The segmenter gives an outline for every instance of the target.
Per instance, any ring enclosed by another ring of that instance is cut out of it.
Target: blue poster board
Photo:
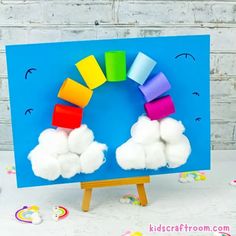
[[[149,175],[155,175],[197,170],[205,170],[210,168],[210,110],[209,67],[210,39],[209,35],[199,35],[195,36],[183,36],[100,40],[22,45],[10,45],[6,47],[10,97],[14,146],[18,187],[24,187],[108,179]],[[174,169],[162,168],[158,170],[135,170],[125,171],[118,166],[115,156],[115,149],[130,137],[130,127],[144,111],[143,105],[145,101],[135,82],[130,80],[117,83],[107,83],[95,90],[91,101],[84,111],[83,123],[87,124],[94,132],[96,140],[107,144],[109,149],[106,155],[106,163],[98,170],[92,174],[78,174],[70,179],[60,178],[54,181],[48,181],[35,176],[32,171],[31,164],[27,157],[29,151],[37,145],[39,134],[45,129],[51,127],[52,114],[55,103],[68,104],[57,98],[57,93],[64,80],[69,77],[84,84],[84,82],[75,66],[76,62],[93,53],[104,71],[104,52],[111,50],[125,50],[127,55],[127,69],[139,51],[141,51],[157,61],[157,65],[153,71],[153,75],[159,71],[164,72],[173,87],[168,93],[172,96],[176,110],[172,117],[182,121],[186,128],[185,134],[191,142],[192,152],[187,163],[179,168]]]

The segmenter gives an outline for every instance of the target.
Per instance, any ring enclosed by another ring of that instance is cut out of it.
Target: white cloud
[[[131,137],[128,141],[117,148],[116,153],[116,158],[118,163],[120,167],[126,170],[135,169],[157,169],[166,166],[169,168],[176,168],[186,163],[187,160],[191,152],[191,147],[188,138],[182,133],[186,130],[181,122],[169,117],[162,119],[160,122],[156,121],[151,121],[147,116],[141,116],[136,123],[132,126],[131,131]]]
[[[38,140],[39,144],[29,153],[28,157],[31,162],[33,171],[36,176],[46,179],[51,180],[55,180],[61,176],[64,178],[70,178],[80,173],[92,173],[98,169],[104,162],[104,153],[107,149],[106,145],[94,141],[94,136],[92,131],[86,125],[82,125],[81,127],[73,130],[63,129],[47,129],[43,131],[40,135]]]

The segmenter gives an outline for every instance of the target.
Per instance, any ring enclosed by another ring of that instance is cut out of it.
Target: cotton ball
[[[178,140],[185,130],[185,129],[181,121],[178,121],[172,118],[168,117],[163,119],[160,121],[160,133],[161,137],[165,142],[169,142],[172,143],[178,141]]]
[[[108,150],[107,149],[107,145],[96,142],[92,142],[87,148],[81,155],[80,158],[81,168],[81,172],[87,174],[92,173],[96,170],[100,168],[100,167],[104,162],[104,151]]]
[[[39,157],[38,155],[31,155],[31,157],[32,169],[35,175],[42,178],[50,180],[54,180],[58,178],[60,175],[60,165],[57,159],[53,156],[51,154],[45,153],[44,155]]]
[[[140,116],[138,120],[131,128],[131,135],[133,139],[133,141],[138,142],[136,143],[147,144],[152,143],[158,140],[159,140],[160,137],[159,122],[155,120],[150,120],[148,117],[144,116]]]
[[[32,149],[28,155],[28,159],[31,160],[32,157],[35,157],[40,158],[45,155],[48,155],[48,152],[40,145],[36,145],[38,146],[34,146],[36,147]],[[50,157],[55,158],[56,156],[56,154],[51,154]]]
[[[146,158],[146,168],[149,169],[157,169],[166,166],[167,162],[166,164],[165,148],[165,144],[159,141],[152,144],[146,145],[144,146],[145,150]]]
[[[191,152],[191,148],[190,143],[188,139],[185,135],[182,135],[176,143],[172,143],[166,144],[166,156],[169,169],[170,168],[176,168],[186,163],[187,160]]]
[[[129,140],[120,146],[116,149],[116,159],[120,167],[126,170],[133,169],[144,169],[145,167],[145,152],[143,146],[140,144],[136,143],[131,139],[129,139]]]
[[[64,154],[58,155],[58,160],[60,164],[61,172],[62,177],[65,178],[70,178],[77,174],[78,173],[80,173],[80,160],[79,156],[73,153],[68,153]]]
[[[40,135],[38,140],[40,145],[48,152],[53,153],[60,154],[68,152],[68,136],[66,132],[62,130],[49,129],[45,129]]]
[[[83,125],[80,127],[75,129],[69,134],[68,141],[69,148],[71,152],[74,152],[80,154],[85,151],[88,146],[92,143],[94,139],[94,135],[92,131],[86,126],[88,125]]]

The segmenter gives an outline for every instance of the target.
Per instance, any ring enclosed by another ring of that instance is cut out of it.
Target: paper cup
[[[88,104],[92,96],[93,92],[93,91],[79,83],[69,78],[67,78],[64,82],[59,91],[58,96],[58,97],[75,105],[79,106],[83,108]]]
[[[74,107],[60,104],[56,104],[54,108],[53,116],[52,121],[52,125],[58,127],[64,128],[73,129],[80,127],[82,120],[82,115],[83,111],[82,109],[78,107]]]
[[[168,80],[165,75],[161,72],[160,73],[150,79],[146,81],[144,85],[139,86],[139,88],[143,94],[145,98],[146,101],[149,102],[155,99],[160,96],[164,93],[168,91],[171,87],[171,86]]]
[[[150,74],[156,64],[156,61],[146,55],[141,52],[139,52],[130,68],[128,72],[128,77],[133,80],[142,85],[143,85],[146,80]]]
[[[126,52],[124,51],[110,51],[105,53],[105,59],[106,73],[107,81],[112,82],[117,82],[126,80]]]
[[[148,103],[144,103],[146,104],[144,106],[148,117],[152,120],[158,120],[166,117],[175,112],[175,109],[174,104],[170,96],[169,95]]]
[[[87,85],[90,89],[94,89],[100,86],[104,83],[106,82],[106,78],[96,59],[93,55],[91,55],[87,57],[76,63],[76,66]]]

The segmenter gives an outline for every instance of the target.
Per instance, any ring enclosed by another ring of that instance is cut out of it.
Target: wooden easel
[[[142,177],[124,178],[118,179],[104,180],[100,181],[82,182],[81,185],[81,189],[84,189],[84,193],[82,205],[82,210],[85,212],[89,211],[90,203],[92,195],[92,189],[95,188],[109,187],[113,186],[130,185],[134,184],[137,185],[137,189],[141,205],[146,207],[147,203],[147,199],[144,184],[150,182],[150,177],[148,176],[144,176]]]

